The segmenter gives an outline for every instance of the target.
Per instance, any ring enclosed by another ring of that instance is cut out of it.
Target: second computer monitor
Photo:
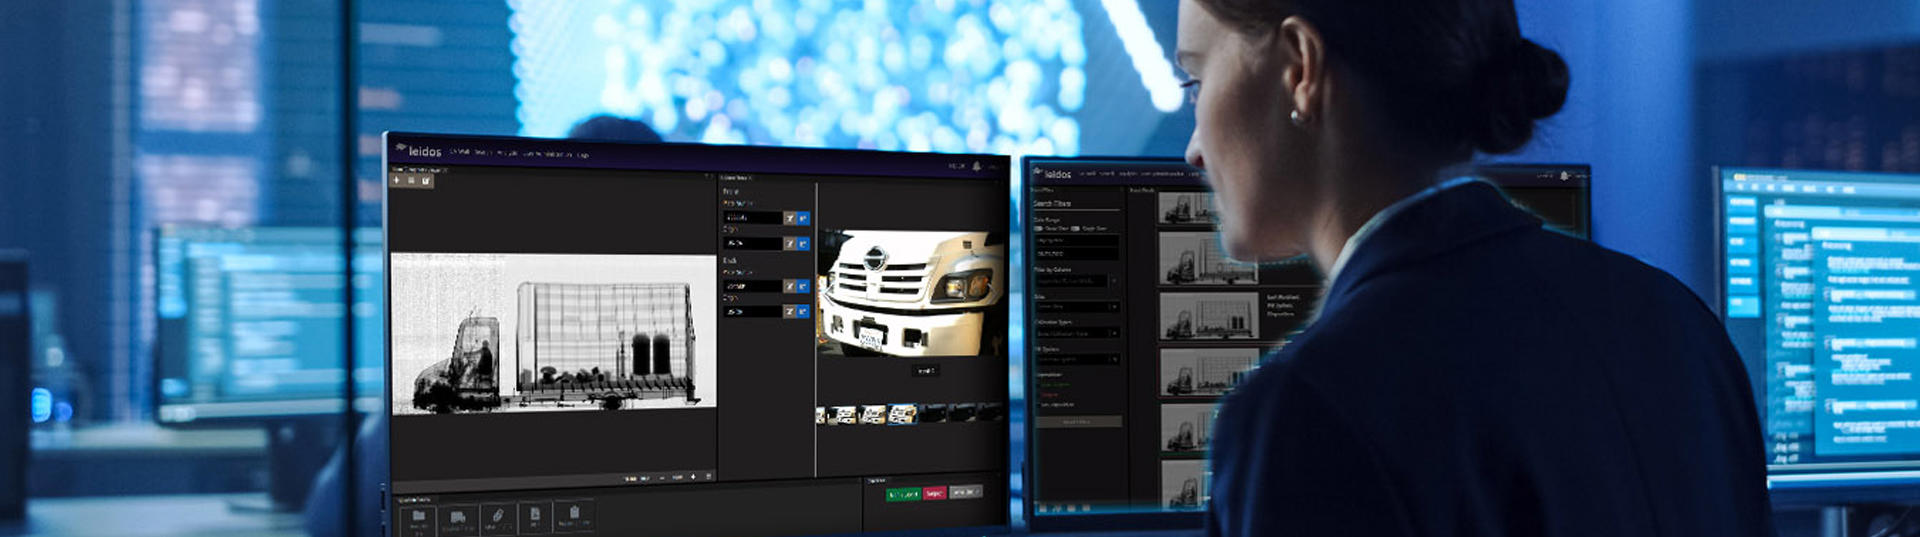
[[[1197,527],[1210,491],[1206,457],[1212,436],[1211,423],[1218,401],[1271,351],[1283,346],[1315,309],[1324,284],[1320,273],[1304,260],[1255,266],[1232,261],[1219,247],[1217,206],[1200,172],[1177,159],[1037,158],[1024,161],[1031,265],[1028,472],[1026,493],[1030,525],[1034,530]],[[1549,228],[1584,238],[1589,232],[1589,168],[1582,165],[1489,165],[1478,174],[1501,187],[1515,203],[1541,216]]]
[[[1773,500],[1780,504],[1823,504],[1875,501],[1911,501],[1920,492],[1920,388],[1914,377],[1920,373],[1920,298],[1920,175],[1728,168],[1718,170],[1720,304],[1728,333],[1748,368],[1763,422]]]

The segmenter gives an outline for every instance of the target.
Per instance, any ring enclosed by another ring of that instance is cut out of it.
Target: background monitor
[[[155,321],[156,420],[167,426],[243,426],[313,417],[337,422],[345,387],[343,336],[345,329],[343,242],[339,228],[265,227],[229,228],[165,227],[155,232]],[[353,311],[362,329],[357,335],[357,387],[363,406],[376,401],[381,386],[379,358],[384,338],[378,331],[380,240],[378,229],[357,231],[353,280],[358,296]]]
[[[30,389],[30,325],[28,286],[28,259],[24,251],[0,249],[0,393],[10,394],[0,404],[0,523],[20,520],[25,517],[29,452],[28,436],[31,423],[47,421],[51,416],[52,396],[43,389]]]
[[[594,533],[611,535],[762,536],[875,533],[979,535],[1009,527],[1009,442],[1010,164],[1005,156],[591,142],[388,133],[385,154],[391,505],[395,535]]]
[[[1268,353],[1284,345],[1316,308],[1324,286],[1319,272],[1303,260],[1263,265],[1235,263],[1220,251],[1214,202],[1200,172],[1179,159],[1103,158],[1030,158],[1023,161],[1029,251],[1033,260],[1029,307],[1029,348],[1026,507],[1033,530],[1199,528],[1210,482],[1206,462],[1213,414],[1221,398]],[[1583,238],[1590,232],[1590,170],[1586,165],[1502,164],[1483,167],[1479,174],[1501,187],[1515,203],[1539,214],[1550,228]]]
[[[1726,168],[1717,170],[1721,308],[1729,335],[1749,369],[1769,453],[1768,480],[1776,503],[1884,501],[1920,499],[1920,426],[1920,297],[1920,175]]]

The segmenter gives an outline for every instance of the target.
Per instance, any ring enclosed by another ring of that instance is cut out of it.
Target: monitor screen
[[[312,416],[338,417],[344,392],[344,264],[340,228],[216,228],[164,227],[155,233],[155,339],[157,420],[168,425],[251,422]],[[356,231],[355,257],[357,388],[363,407],[377,407],[383,337],[379,332],[380,252],[378,230]]]
[[[1198,526],[1209,488],[1206,460],[1212,418],[1219,400],[1268,353],[1284,345],[1316,308],[1324,285],[1319,272],[1304,260],[1264,265],[1243,264],[1227,258],[1219,246],[1215,205],[1200,172],[1178,159],[1026,159],[1025,163],[1032,266],[1029,467],[1027,491],[1031,524],[1036,530],[1105,527]],[[1512,200],[1542,216],[1548,226],[1582,238],[1588,234],[1588,167],[1575,165],[1503,165],[1486,167],[1480,174],[1504,189]]]
[[[1779,498],[1784,489],[1854,488],[1920,482],[1920,386],[1913,377],[1920,372],[1920,284],[1913,280],[1920,275],[1920,175],[1900,175],[1728,168],[1719,170],[1721,304],[1728,332],[1751,372],[1769,453],[1769,482]]]
[[[973,531],[1009,525],[1008,329],[1010,169],[1007,157],[718,146],[621,144],[391,133],[385,138],[391,386],[391,520],[398,536],[595,532],[608,535],[721,536]]]

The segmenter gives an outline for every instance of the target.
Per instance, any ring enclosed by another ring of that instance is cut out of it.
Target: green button
[[[921,500],[922,489],[919,487],[906,487],[902,488],[892,488],[886,490],[886,501],[890,503],[897,502],[916,502]]]

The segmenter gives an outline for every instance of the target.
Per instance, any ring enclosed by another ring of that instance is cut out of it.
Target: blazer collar
[[[1413,262],[1417,262],[1490,237],[1523,229],[1541,227],[1542,220],[1517,207],[1496,187],[1483,181],[1473,183],[1443,190],[1404,208],[1381,223],[1351,255],[1329,288],[1321,309],[1324,313],[1340,303],[1360,284],[1373,277]]]

